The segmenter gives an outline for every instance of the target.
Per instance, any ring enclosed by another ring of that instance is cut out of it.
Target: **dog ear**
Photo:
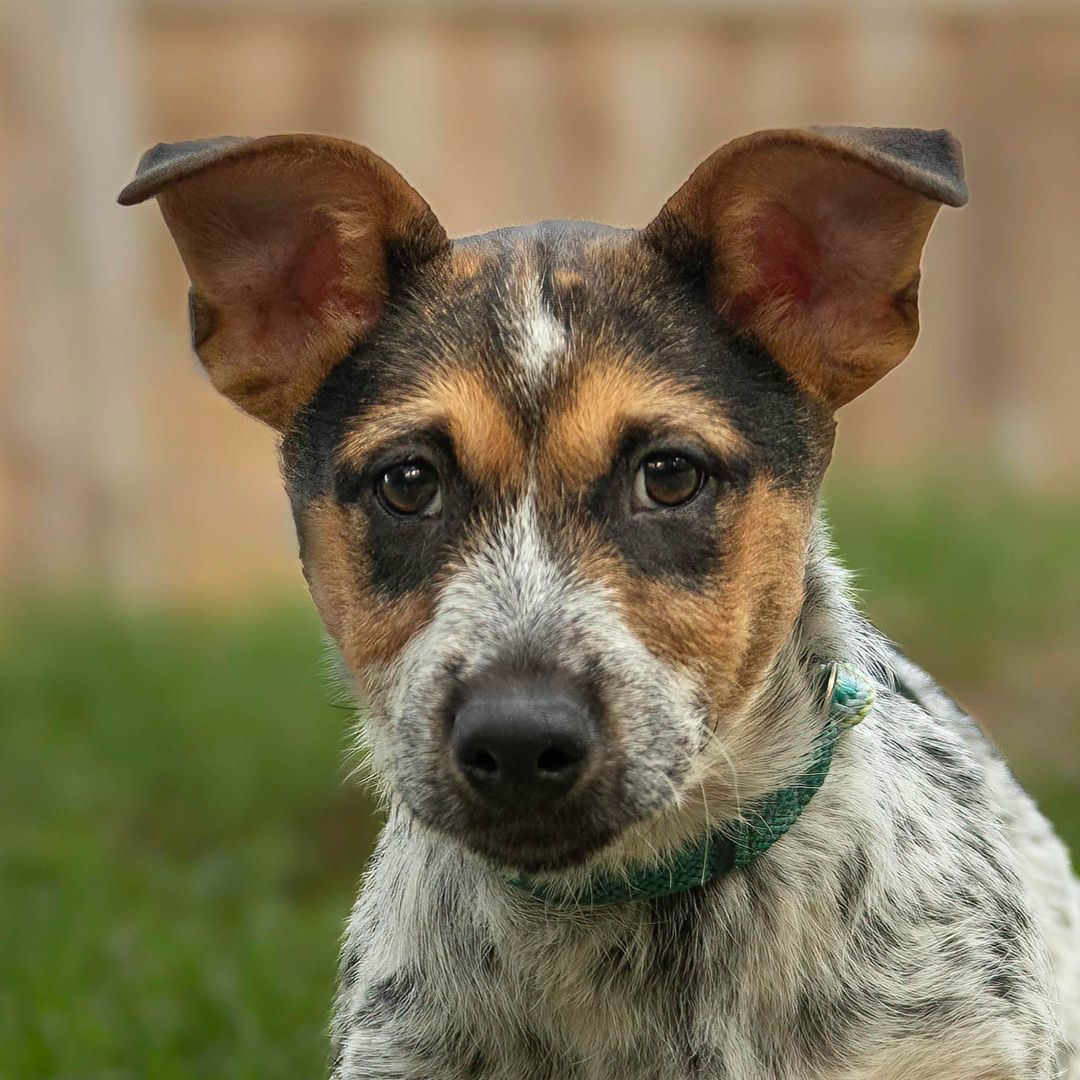
[[[315,135],[281,135],[255,139],[229,137],[156,146],[142,157],[135,178],[118,197],[123,206],[156,197],[192,282],[190,298],[193,343],[215,386],[244,410],[283,432],[331,369],[376,324],[388,294],[390,272],[396,267],[425,261],[447,246],[446,234],[423,199],[382,159],[352,142]]]
[[[959,145],[947,131],[842,127],[765,131],[732,141],[704,161],[645,231],[646,239],[668,256],[681,261],[705,259],[712,300],[738,331],[755,336],[798,382],[833,409],[847,403],[904,359],[917,338],[919,261],[927,234],[940,205],[961,206],[968,200]]]

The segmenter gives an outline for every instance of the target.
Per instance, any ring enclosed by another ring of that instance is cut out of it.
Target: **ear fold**
[[[331,369],[377,321],[388,294],[388,258],[422,263],[447,245],[446,235],[427,205],[386,161],[348,141],[313,135],[281,135],[257,139],[227,138],[156,146],[141,158],[135,178],[118,197],[123,206],[156,197],[192,282],[190,298],[193,343],[215,386],[244,410],[282,431]]]
[[[800,384],[834,408],[844,405],[904,359],[917,338],[919,261],[927,233],[941,204],[959,206],[968,200],[959,145],[948,132],[873,128],[821,128],[762,132],[731,142],[702,163],[646,230],[646,238],[670,256],[683,259],[706,252],[713,299],[736,328],[757,338]]]

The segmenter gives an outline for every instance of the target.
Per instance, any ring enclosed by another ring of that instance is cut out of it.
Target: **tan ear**
[[[755,336],[801,385],[836,409],[873,384],[906,356],[918,335],[919,256],[939,205],[961,206],[968,200],[959,145],[948,132],[874,128],[821,128],[766,131],[733,141],[704,161],[644,233],[651,243],[677,258],[707,257],[713,300],[739,331]]]
[[[315,135],[279,135],[256,139],[232,138],[158,145],[142,157],[135,178],[118,197],[123,206],[156,197],[192,282],[190,301],[193,343],[215,386],[248,413],[283,431],[329,372],[376,323],[388,295],[390,269],[402,262],[423,262],[447,245],[446,235],[426,203],[384,160],[352,142]]]

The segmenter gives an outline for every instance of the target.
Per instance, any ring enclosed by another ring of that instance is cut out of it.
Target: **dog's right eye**
[[[396,516],[433,516],[441,510],[441,492],[437,470],[428,462],[421,460],[410,460],[390,466],[379,473],[376,484],[377,497],[385,509]]]

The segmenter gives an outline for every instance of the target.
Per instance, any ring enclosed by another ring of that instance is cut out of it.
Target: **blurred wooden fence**
[[[841,456],[861,467],[956,471],[989,459],[1028,483],[1076,492],[1080,435],[1080,368],[1074,343],[1080,277],[1080,3],[1045,0],[921,0],[914,2],[755,0],[511,0],[454,4],[425,0],[0,0],[0,197],[0,585],[92,577],[128,593],[238,591],[292,573],[290,526],[277,484],[272,438],[214,396],[188,357],[184,275],[155,211],[121,211],[112,202],[142,149],[153,142],[224,133],[321,130],[367,142],[397,165],[431,202],[453,235],[536,218],[582,216],[624,224],[643,223],[703,156],[734,134],[766,126],[840,122],[951,127],[964,140],[974,201],[965,211],[942,213],[925,260],[923,340],[906,365],[847,411],[841,426]]]

